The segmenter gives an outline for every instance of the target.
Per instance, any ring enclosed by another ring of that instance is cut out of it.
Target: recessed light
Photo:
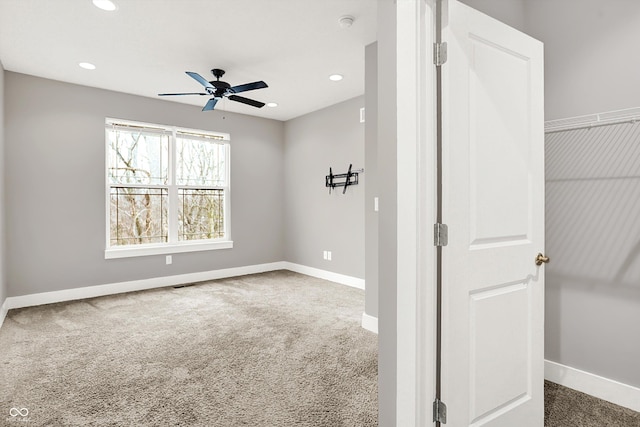
[[[339,81],[343,79],[343,76],[339,74],[333,74],[329,76],[329,79],[332,81]]]
[[[278,105],[278,104],[274,102],[270,102],[266,104],[268,108],[269,107],[277,107]]]
[[[103,10],[108,11],[113,11],[117,10],[117,6],[113,1],[109,0],[92,0],[92,3],[97,7]]]
[[[80,67],[88,70],[95,70],[96,68],[96,66],[94,64],[86,62],[82,62],[78,64]]]

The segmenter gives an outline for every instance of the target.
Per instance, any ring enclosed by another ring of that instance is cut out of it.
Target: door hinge
[[[436,399],[433,404],[433,422],[439,422],[442,424],[446,424],[447,420],[447,409],[446,404],[438,399]]]
[[[446,41],[441,43],[434,43],[434,63],[436,66],[440,66],[447,62],[447,45]]]
[[[436,223],[434,226],[434,246],[447,246],[448,242],[448,227],[446,224]]]

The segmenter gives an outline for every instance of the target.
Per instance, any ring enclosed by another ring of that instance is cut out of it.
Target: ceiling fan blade
[[[205,87],[208,88],[215,90],[215,87],[210,84],[206,79],[197,73],[187,71],[186,74],[187,74]]]
[[[232,95],[228,97],[230,100],[239,102],[259,108],[264,107],[265,103],[254,100],[239,96],[233,95]]]
[[[202,110],[203,111],[208,111],[213,110],[218,101],[218,99],[216,98],[211,98],[206,104]]]
[[[210,95],[206,93],[160,93],[162,94],[158,94],[158,96],[173,96],[190,95]]]
[[[266,88],[269,86],[263,81],[257,81],[255,82],[249,83],[236,86],[229,88],[229,92],[234,93],[238,93],[257,89]]]

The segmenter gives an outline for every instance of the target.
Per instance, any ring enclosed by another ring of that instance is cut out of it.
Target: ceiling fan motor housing
[[[215,92],[212,94],[216,97],[222,97],[227,91],[231,86],[231,85],[226,82],[220,81],[211,81],[210,84],[216,88]]]
[[[229,83],[219,80],[225,73],[225,71],[221,69],[212,69],[211,71],[213,75],[217,78],[217,80],[208,82],[217,89],[215,91],[212,95],[217,98],[222,98],[227,91],[231,86]]]

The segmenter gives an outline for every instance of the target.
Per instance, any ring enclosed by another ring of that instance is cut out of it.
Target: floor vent
[[[188,283],[186,284],[176,285],[172,287],[175,289],[183,288],[193,286],[197,283]]]

